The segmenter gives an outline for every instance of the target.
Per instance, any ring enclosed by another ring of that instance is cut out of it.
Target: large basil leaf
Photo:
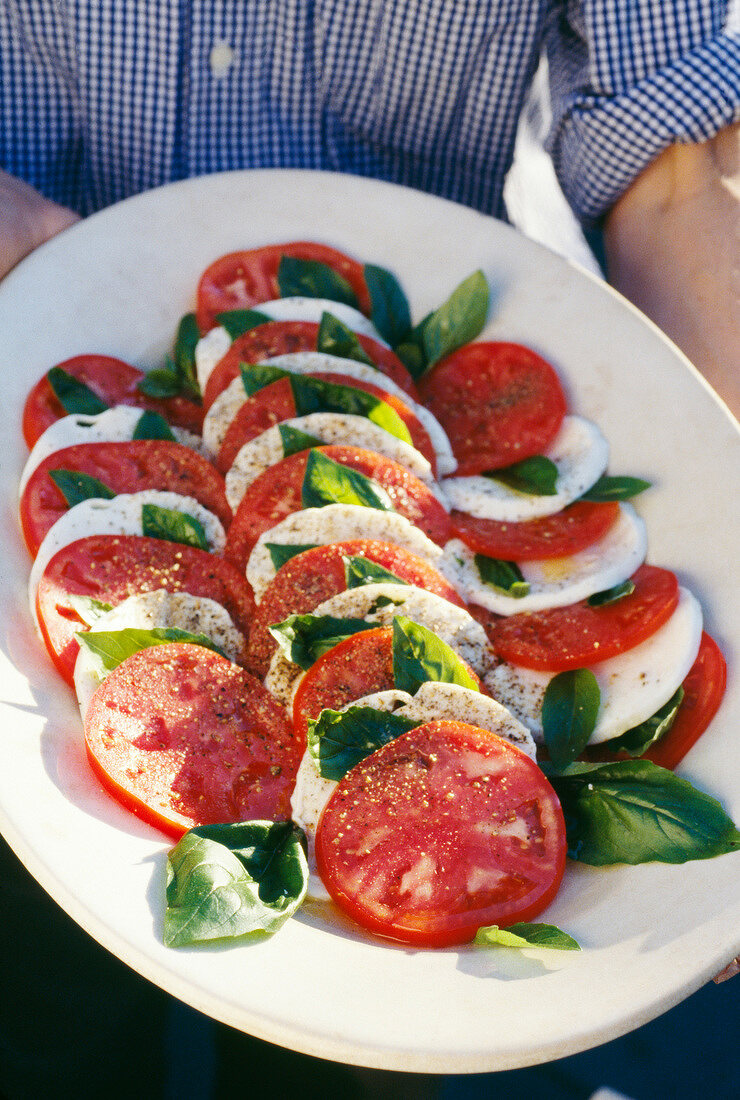
[[[280,297],[305,297],[332,300],[359,309],[359,304],[353,289],[344,277],[327,265],[318,261],[302,259],[290,256],[281,256],[277,275]]]
[[[284,423],[279,423],[277,426],[281,439],[284,458],[316,446],[322,445],[323,441],[314,436],[292,427]]]
[[[577,669],[559,673],[553,677],[547,685],[542,705],[542,723],[545,743],[553,763],[560,768],[576,758],[587,744],[595,726],[600,703],[600,690],[594,674],[588,669]]]
[[[368,507],[380,510],[390,510],[390,506],[379,494],[368,477],[335,461],[318,450],[310,450],[308,457],[302,489],[302,508],[324,507],[335,503]]]
[[[82,472],[59,468],[49,471],[49,475],[61,493],[69,507],[73,507],[84,500],[96,498],[103,499],[111,499],[117,494],[98,479]]]
[[[636,864],[652,861],[675,863],[714,857],[740,848],[740,832],[717,801],[669,771],[645,760],[629,760],[605,764],[572,764],[561,770],[546,766],[546,771],[564,809],[570,857],[591,865]]]
[[[477,691],[479,687],[464,663],[451,647],[430,630],[406,617],[398,615],[393,618],[393,641],[392,645],[394,678],[395,687],[414,695],[422,684],[429,681],[452,683]]]
[[[249,309],[231,310],[217,314],[215,318],[219,325],[225,329],[233,341],[248,331],[272,320],[270,316],[257,310]]]
[[[660,739],[669,731],[673,724],[684,696],[684,689],[680,687],[667,703],[648,719],[617,737],[606,742],[605,746],[614,752],[621,751],[633,757],[640,757],[649,747]]]
[[[476,271],[459,285],[447,301],[412,330],[396,350],[415,378],[448,354],[477,337],[485,325],[489,307],[490,293],[487,281],[481,271]]]
[[[409,583],[402,580],[389,570],[372,560],[360,555],[343,555],[345,570],[346,587],[352,589],[370,584],[383,583],[389,583],[406,585]]]
[[[513,598],[522,598],[530,592],[530,583],[524,580],[522,572],[516,563],[488,557],[481,554],[474,554],[475,565],[482,581],[504,594]]]
[[[518,948],[535,947],[562,950],[580,950],[580,946],[574,938],[553,925],[541,923],[516,923],[504,928],[495,925],[478,928],[474,941],[475,945],[488,946],[501,946]]]
[[[324,312],[322,316],[317,337],[317,351],[355,361],[374,367],[377,366],[364,350],[356,334],[346,325],[331,314]]]
[[[199,826],[185,834],[168,856],[166,893],[167,905],[164,922],[164,943],[172,947],[257,933],[273,933],[298,909],[305,895],[308,882],[308,870],[304,848],[305,836],[292,822],[255,822]]]
[[[176,441],[176,437],[167,421],[159,414],[150,410],[145,410],[137,422],[132,436],[132,440],[155,440]]]
[[[276,381],[289,376],[289,372],[281,368],[265,363],[258,363],[252,364],[240,363],[240,373],[245,394],[249,397]]]
[[[609,502],[626,500],[642,492],[651,486],[650,482],[642,479],[624,476],[612,476],[604,475],[588,490],[582,494],[580,499],[593,502]]]
[[[142,507],[142,532],[144,536],[180,543],[209,551],[207,538],[202,524],[194,516],[171,509],[165,508],[146,502]]]
[[[103,401],[86,385],[60,367],[53,367],[48,371],[46,376],[54,394],[67,414],[97,415],[107,410],[109,406]]]
[[[332,412],[362,416],[404,442],[411,443],[411,436],[404,422],[392,407],[379,398],[363,390],[348,386],[302,375],[291,374],[290,383],[296,408],[296,415],[302,416],[317,412]]]
[[[406,296],[394,275],[388,270],[378,266],[367,264],[364,268],[364,275],[371,302],[371,319],[375,327],[384,339],[393,347],[403,342],[411,330],[411,319],[409,306]]]
[[[225,652],[203,633],[194,633],[174,627],[156,627],[152,628],[129,628],[113,631],[91,631],[77,633],[77,639],[99,658],[104,669],[110,672],[136,652],[153,646],[175,642],[188,643],[198,645],[224,656]]]
[[[508,467],[489,472],[485,476],[501,482],[509,488],[521,493],[541,496],[556,495],[557,489],[558,468],[552,460],[542,455],[534,455]]]
[[[323,778],[338,781],[356,764],[385,744],[418,725],[419,721],[366,706],[352,706],[340,712],[325,708],[316,720],[308,719],[308,750],[319,773]]]
[[[311,667],[318,658],[348,637],[359,632],[376,628],[378,623],[372,623],[359,618],[340,618],[326,615],[318,616],[307,614],[302,615],[294,614],[281,622],[270,626],[269,630],[287,660],[305,670]]]
[[[288,561],[292,558],[308,550],[316,548],[317,544],[280,544],[264,543],[270,557],[274,568],[276,572]]]

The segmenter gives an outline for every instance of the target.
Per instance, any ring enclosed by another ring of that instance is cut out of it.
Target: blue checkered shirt
[[[701,142],[738,117],[740,98],[740,34],[736,0],[309,0],[0,0],[0,165],[52,197],[86,213],[171,179],[237,167],[304,167],[343,171],[395,181],[454,199],[501,217],[503,181],[511,162],[518,117],[543,51],[549,63],[553,122],[548,144],[564,192],[579,216],[589,218],[601,214],[650,160],[671,142]]]

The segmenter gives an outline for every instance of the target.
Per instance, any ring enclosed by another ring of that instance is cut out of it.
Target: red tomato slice
[[[565,868],[566,850],[565,824],[557,796],[536,764],[510,743],[488,731],[458,722],[440,721],[424,724],[400,736],[357,764],[339,783],[320,818],[316,840],[317,870],[334,901],[360,925],[374,933],[420,947],[442,947],[471,941],[480,926],[532,920],[556,895]]]
[[[527,668],[557,672],[589,666],[625,652],[644,641],[669,619],[678,603],[678,581],[673,573],[654,566],[642,565],[633,576],[634,592],[614,602],[597,607],[590,606],[587,600],[565,607],[501,618],[490,625],[490,636],[497,654],[504,661]]]
[[[21,497],[20,514],[24,536],[30,551],[34,555],[47,532],[68,507],[64,497],[49,475],[50,470],[65,469],[95,477],[115,493],[131,493],[148,489],[168,490],[196,499],[218,517],[227,529],[231,519],[231,510],[226,499],[223,478],[205,458],[186,446],[168,440],[136,440],[125,442],[107,442],[80,444],[62,449],[47,457],[32,474]]]
[[[358,300],[361,311],[369,315],[371,306],[362,265],[343,253],[323,244],[302,241],[271,245],[252,250],[234,252],[221,257],[209,266],[202,274],[197,291],[197,319],[201,332],[205,333],[216,324],[217,315],[228,310],[249,308],[280,297],[277,277],[280,260],[284,255],[325,264],[344,277],[352,288]]]
[[[229,470],[242,446],[274,425],[297,415],[295,402],[289,379],[284,378],[268,385],[244,401],[228,428],[216,461],[217,468],[224,474]],[[304,376],[354,388],[369,393],[382,400],[392,408],[404,423],[410,434],[412,445],[428,459],[436,475],[436,453],[427,431],[415,414],[403,401],[371,383],[363,382],[346,375],[323,372],[313,372]]]
[[[158,412],[172,425],[201,433],[203,410],[201,406],[183,397],[163,398],[148,397],[137,389],[137,385],[144,376],[143,372],[121,360],[102,355],[84,354],[57,364],[61,369],[83,383],[107,405],[127,405]],[[22,427],[24,437],[29,449],[50,425],[67,414],[55,395],[45,375],[31,390],[24,407]]]
[[[575,554],[602,538],[616,521],[619,515],[619,505],[615,502],[598,502],[577,501],[554,515],[517,523],[504,522],[472,516],[462,512],[452,511],[450,517],[453,533],[475,552],[494,558],[516,562],[556,558]]]
[[[260,535],[302,508],[302,487],[310,451],[302,451],[276,463],[252,482],[239,504],[227,536],[226,557],[241,568],[245,567],[250,553]],[[333,460],[372,479],[388,492],[394,510],[406,518],[440,546],[449,539],[449,516],[429,487],[398,463],[375,452],[348,446],[331,445],[314,448]]]
[[[418,383],[422,399],[445,429],[458,462],[457,476],[471,475],[508,466],[528,457],[544,452],[557,434],[567,407],[565,395],[554,368],[529,348],[510,343],[479,342],[465,345],[435,365]]]
[[[378,627],[352,635],[321,656],[300,679],[293,699],[293,720],[296,733],[302,739],[306,739],[308,718],[316,719],[323,709],[339,710],[348,704],[367,695],[395,688],[392,645],[393,627]],[[463,662],[467,671],[480,690],[484,690],[479,677],[467,663]]]
[[[222,656],[194,644],[166,644],[139,651],[112,671],[94,695],[85,719],[85,741],[92,767],[110,793],[139,817],[175,836],[198,825],[249,820],[281,820],[290,819],[290,797],[304,747],[296,740],[285,712],[257,679]]]
[[[424,560],[401,547],[377,540],[363,540],[357,539],[313,548],[295,556],[283,565],[267,588],[255,611],[250,628],[247,666],[256,676],[265,677],[277,646],[268,628],[294,614],[307,614],[333,596],[346,590],[344,556],[362,556],[384,567],[406,582],[441,596],[459,607],[465,607],[464,602],[445,578]]]
[[[207,412],[216,398],[240,372],[240,363],[256,363],[285,354],[316,351],[319,324],[303,321],[271,321],[248,331],[234,341],[230,349],[215,367],[208,379],[203,397],[203,409]],[[407,369],[391,349],[368,336],[356,334],[361,347],[377,366],[379,371],[391,379],[414,399],[418,396],[415,384]]]
[[[131,595],[164,589],[212,599],[227,610],[237,628],[246,636],[254,604],[251,589],[242,573],[222,558],[196,548],[147,537],[98,535],[81,539],[63,548],[51,559],[40,580],[36,600],[36,607],[42,635],[52,660],[62,676],[71,685],[79,644],[74,634],[85,628],[73,605],[74,596],[89,597],[115,606]]]

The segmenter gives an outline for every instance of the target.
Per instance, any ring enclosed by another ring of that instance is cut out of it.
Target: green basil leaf
[[[215,318],[218,324],[226,330],[233,341],[248,331],[261,325],[273,321],[270,316],[257,310],[247,309],[227,311],[217,314]]]
[[[476,553],[474,557],[475,564],[482,581],[499,591],[513,598],[521,598],[527,595],[530,589],[529,582],[525,581],[519,567],[516,563],[492,558]]]
[[[104,669],[111,671],[136,652],[153,646],[175,642],[189,643],[199,645],[223,656],[227,655],[204,633],[194,633],[174,627],[170,628],[129,628],[113,631],[97,631],[81,632],[76,636],[89,650],[99,658]]]
[[[332,300],[359,309],[357,297],[346,279],[327,265],[318,261],[306,260],[290,256],[282,256],[279,263],[277,278],[281,297],[306,297]]]
[[[82,472],[65,469],[55,469],[49,471],[49,476],[62,494],[69,507],[73,507],[82,501],[93,498],[111,499],[117,494],[98,479]]]
[[[431,366],[453,351],[476,338],[485,326],[489,307],[490,291],[486,278],[479,269],[461,283],[446,302],[424,321],[422,332],[423,344],[427,366]]]
[[[640,757],[649,747],[660,739],[669,731],[673,724],[684,696],[684,689],[680,686],[669,701],[660,708],[648,719],[617,737],[612,739],[605,743],[606,747],[616,752],[621,751],[633,757]]]
[[[302,508],[322,507],[336,503],[368,507],[380,510],[391,510],[389,504],[385,502],[376,490],[368,477],[335,461],[319,451],[313,449],[309,452],[302,490]]]
[[[317,544],[280,544],[264,543],[268,551],[274,568],[276,572],[288,561],[292,558],[308,550],[316,548]]]
[[[352,589],[370,584],[381,583],[390,583],[407,585],[409,583],[402,580],[389,570],[375,562],[361,555],[342,555],[345,567],[346,589]]]
[[[205,550],[209,549],[207,538],[202,524],[194,517],[188,514],[147,503],[142,505],[142,532],[144,536],[180,543]]]
[[[414,695],[422,684],[429,681],[452,683],[477,691],[479,687],[464,663],[451,647],[431,631],[405,616],[396,616],[393,620],[393,639],[392,646],[395,687]]]
[[[475,945],[488,946],[492,945],[518,948],[535,947],[562,950],[581,950],[580,946],[574,938],[553,925],[542,923],[529,923],[524,922],[513,924],[503,929],[495,925],[478,928],[474,941]]]
[[[133,440],[156,440],[177,441],[167,421],[160,414],[146,409],[142,414],[138,421],[132,436]]]
[[[287,457],[313,447],[322,445],[323,441],[314,436],[301,431],[283,423],[277,425],[282,442],[283,456]]]
[[[164,922],[164,943],[171,947],[259,933],[273,933],[298,909],[305,895],[308,882],[308,870],[304,848],[305,836],[292,822],[257,822],[201,826],[185,834],[168,856],[166,895],[167,905]]]
[[[327,615],[319,616],[308,614],[294,614],[281,622],[270,626],[269,631],[287,660],[305,670],[311,667],[317,659],[342,641],[356,633],[376,628],[378,623],[371,623],[359,618],[339,618]]]
[[[290,383],[296,408],[296,415],[302,416],[317,412],[334,412],[365,417],[395,437],[407,443],[411,443],[411,437],[405,424],[393,408],[381,399],[360,389],[302,375],[290,375]]]
[[[543,496],[556,495],[557,489],[558,468],[554,462],[545,456],[541,455],[534,455],[508,467],[486,473],[485,476],[501,482],[515,491],[526,494]]]
[[[642,492],[651,486],[650,482],[642,479],[624,476],[624,477],[604,475],[588,490],[582,495],[580,499],[593,502],[607,502],[627,500]]]
[[[427,361],[423,337],[424,326],[433,314],[429,314],[423,320],[408,333],[401,343],[394,346],[394,350],[414,379],[418,379],[427,369]]]
[[[338,781],[356,764],[385,744],[420,724],[418,721],[367,706],[352,706],[341,712],[324,709],[316,720],[308,719],[308,750],[319,773],[323,778]]]
[[[113,605],[85,596],[70,594],[67,598],[73,609],[81,620],[88,626],[91,626],[100,619],[103,615],[112,610]]]
[[[249,397],[276,381],[289,376],[289,372],[281,368],[262,363],[252,364],[240,363],[240,373],[245,393]]]
[[[110,407],[103,401],[86,385],[59,367],[53,367],[48,371],[46,376],[54,394],[67,414],[99,415]]]
[[[594,674],[588,669],[577,669],[559,673],[552,678],[546,688],[542,705],[542,720],[544,740],[553,763],[559,767],[566,765],[578,756],[587,743],[595,727],[600,701],[600,691]]]
[[[405,294],[395,276],[389,270],[367,263],[364,267],[364,275],[371,302],[371,312],[370,317],[375,327],[384,339],[393,347],[403,342],[411,329],[411,319],[408,301]]]
[[[564,809],[570,857],[591,865],[636,864],[652,861],[675,863],[714,857],[740,848],[740,832],[718,802],[671,772],[645,760],[630,760],[604,764],[573,764],[561,770],[544,767]]]
[[[174,397],[181,392],[181,381],[177,373],[174,369],[161,368],[148,371],[137,384],[137,390],[147,396],[164,399]]]
[[[628,579],[620,584],[616,585],[609,589],[598,592],[589,597],[587,601],[589,606],[596,607],[607,605],[615,602],[633,593],[635,589],[634,582]]]
[[[200,333],[195,314],[191,312],[183,316],[178,326],[173,353],[174,364],[180,384],[181,390],[194,400],[199,400],[201,396],[199,384],[197,378],[195,359],[195,348],[200,339]]]
[[[374,367],[377,366],[364,350],[356,334],[346,325],[331,314],[326,312],[322,314],[317,339],[317,351],[355,361]]]

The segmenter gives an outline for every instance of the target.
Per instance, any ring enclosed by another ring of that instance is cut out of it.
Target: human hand
[[[639,176],[606,217],[605,236],[609,280],[674,340],[736,414],[740,416],[740,124],[727,128],[706,144],[670,146]]]
[[[48,200],[28,184],[0,170],[0,280],[4,277],[16,264],[38,246],[79,220],[79,214]]]

